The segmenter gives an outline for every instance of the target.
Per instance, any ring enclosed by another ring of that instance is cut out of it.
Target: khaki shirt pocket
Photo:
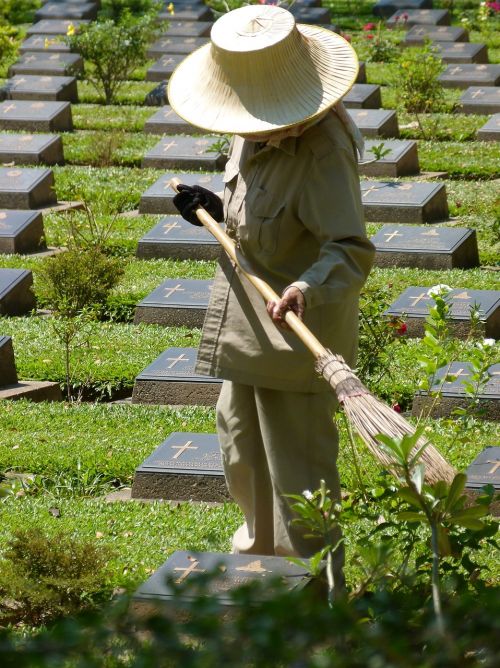
[[[275,196],[262,188],[259,188],[246,209],[245,224],[247,240],[252,247],[266,254],[274,254],[278,246],[282,216],[285,205],[282,199]]]

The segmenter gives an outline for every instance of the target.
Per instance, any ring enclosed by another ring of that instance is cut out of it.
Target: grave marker
[[[173,203],[173,198],[175,194],[170,186],[170,182],[173,177],[178,177],[183,184],[190,185],[199,185],[218,193],[222,193],[224,189],[224,185],[221,173],[210,174],[178,173],[169,172],[160,177],[142,196],[140,201],[139,210],[141,214],[147,213],[156,214],[179,214]]]
[[[362,198],[366,219],[373,222],[425,223],[448,219],[448,208],[445,185],[441,183],[410,182],[361,181]]]
[[[184,60],[185,56],[184,54],[166,54],[161,56],[159,60],[147,70],[146,77],[146,81],[161,81],[169,79],[177,65]]]
[[[34,135],[26,134],[19,135],[11,134],[0,134],[0,163],[13,163],[21,165],[36,164],[48,164],[46,165],[64,164],[63,145],[61,137],[56,135],[38,134]]]
[[[34,294],[32,290],[33,280],[32,271],[23,269],[0,269],[0,315],[9,315],[7,316],[22,315],[28,313],[35,308],[36,303]]]
[[[218,438],[216,434],[207,434],[174,432],[136,469],[131,494],[132,498],[183,500],[191,500],[211,502],[223,502],[230,499],[225,481]]]
[[[5,386],[17,383],[18,378],[15,364],[14,353],[12,344],[12,340],[10,336],[4,336],[0,335],[0,387],[5,387]]]
[[[77,30],[82,25],[90,23],[90,20],[63,20],[43,19],[29,27],[27,31],[27,35],[36,35],[41,34],[66,36],[70,25],[71,25]]]
[[[209,40],[205,38],[187,37],[172,37],[164,36],[148,48],[147,57],[153,59],[159,58],[165,54],[182,54],[186,55],[193,52],[196,49],[208,43]]]
[[[488,54],[486,45],[481,43],[453,42],[439,42],[435,41],[433,45],[437,50],[444,63],[488,63]]]
[[[12,209],[33,209],[57,203],[54,185],[54,176],[52,170],[40,168],[0,167],[0,207]]]
[[[221,138],[214,136],[199,137],[179,136],[175,135],[160,140],[157,145],[148,151],[143,159],[142,166],[148,167],[171,169],[192,169],[219,170],[224,167],[227,157],[216,151],[208,150]]]
[[[491,65],[487,64],[455,64],[453,65],[448,65],[445,71],[440,75],[439,80],[443,87],[452,88],[467,88],[471,86],[498,86],[500,83],[500,65],[496,64]]]
[[[183,37],[209,37],[211,28],[213,24],[212,22],[190,21],[173,21],[169,19],[170,22],[168,32],[163,36],[168,37],[180,36]]]
[[[175,279],[168,279],[155,289],[137,305],[135,313],[134,324],[146,323],[170,326],[202,327],[209,300],[213,281],[207,280]]]
[[[381,106],[381,91],[379,85],[369,84],[363,84],[354,84],[350,91],[342,99],[346,107],[351,108],[367,108],[376,109]]]
[[[23,253],[32,252],[40,249],[43,245],[44,231],[42,214],[37,211],[5,210],[0,210],[0,253],[10,254],[13,253]]]
[[[152,134],[187,134],[199,132],[199,128],[194,127],[178,115],[171,107],[167,105],[158,110],[153,116],[146,121],[144,128],[144,132]]]
[[[402,43],[402,46],[409,46],[422,45],[428,40],[439,42],[469,42],[468,33],[464,28],[453,26],[430,26],[416,25],[409,29]]]
[[[192,6],[179,4],[177,7],[174,3],[174,13],[172,14],[167,11],[160,12],[158,15],[158,20],[163,21],[170,21],[174,20],[178,22],[184,21],[189,22],[205,22],[212,21],[214,17],[212,10],[205,5],[194,5]]]
[[[52,76],[46,75],[42,76],[32,75],[17,75],[9,80],[10,91],[9,92],[11,99],[15,100],[58,101],[66,101],[77,103],[78,99],[77,83],[76,78],[64,76]]]
[[[36,34],[29,37],[22,42],[19,49],[20,53],[33,52],[40,52],[45,54],[50,53],[70,53],[70,47],[64,43],[64,41],[56,36],[45,34]]]
[[[462,113],[469,114],[491,114],[500,113],[500,87],[469,87],[462,95],[460,99]]]
[[[359,65],[358,74],[356,79],[356,83],[366,83],[366,65],[364,61],[359,61]]]
[[[215,405],[219,395],[222,381],[219,379],[198,375],[194,372],[197,354],[197,348],[170,348],[165,351],[136,377],[132,399],[133,403],[163,404],[172,405]]]
[[[178,216],[172,216],[163,219],[151,230],[139,240],[137,252],[137,256],[144,259],[155,258],[187,259],[216,260],[220,254],[220,246],[213,236],[203,227],[193,225]]]
[[[445,9],[401,9],[388,18],[386,23],[387,27],[409,28],[415,25],[432,25],[436,26],[440,25],[450,26],[451,18],[449,11]]]
[[[99,7],[94,3],[90,2],[75,3],[61,2],[48,2],[35,12],[35,16],[36,20],[40,20],[47,19],[51,20],[56,19],[68,19],[79,20],[83,19],[96,20]]]
[[[368,139],[365,143],[365,150],[362,161],[359,164],[359,173],[363,175],[376,177],[381,176],[397,177],[420,173],[416,141],[400,140],[395,140],[386,140],[382,142]],[[373,147],[381,147],[384,152],[389,151],[379,159],[376,158],[376,152],[372,151]]]
[[[466,489],[479,490],[483,487],[490,484],[498,491],[500,491],[500,447],[496,446],[490,446],[480,453],[466,470],[467,480]]]
[[[348,109],[348,113],[365,137],[388,137],[395,138],[399,137],[399,130],[396,112],[392,110],[376,109]]]
[[[73,130],[71,107],[69,102],[25,101],[15,100],[17,101],[6,101],[0,104],[0,130],[5,130],[14,131],[21,130],[38,132],[71,131]]]
[[[61,76],[77,74],[83,72],[83,60],[78,54],[57,52],[53,53],[25,52],[19,59],[9,70],[9,76],[29,74],[40,76]]]
[[[467,338],[470,331],[471,321],[471,310],[475,305],[479,310],[479,319],[486,337],[500,338],[500,291],[490,290],[477,290],[458,288],[448,293],[445,298],[450,307],[450,314],[449,326],[454,335],[460,338]],[[385,316],[403,316],[407,325],[409,336],[418,337],[423,336],[425,319],[434,301],[428,294],[429,287],[413,286],[406,289],[390,306],[385,312]]]
[[[329,24],[331,21],[331,13],[328,8],[318,7],[305,7],[298,3],[293,3],[288,9],[292,14],[296,20],[297,23],[318,25],[325,24]]]
[[[408,10],[427,9],[432,9],[432,0],[379,0],[374,6],[372,10],[374,15],[386,18],[399,11],[404,12]]]
[[[412,416],[419,416],[422,412],[426,413],[432,405],[431,417],[438,417],[448,416],[458,408],[466,408],[470,402],[465,394],[465,390],[462,380],[470,377],[472,370],[470,364],[466,362],[454,362],[436,372],[436,382],[433,387],[434,393],[441,388],[441,397],[437,402],[434,396],[428,394],[424,391],[420,391],[413,397]],[[489,420],[500,420],[500,364],[495,364],[488,368],[489,379],[477,397],[481,411],[477,416]],[[454,379],[441,383],[446,376],[450,376]]]
[[[492,116],[477,132],[477,139],[485,141],[500,141],[500,112]]]
[[[396,266],[436,269],[469,268],[479,266],[479,260],[476,233],[473,229],[434,227],[421,227],[394,225],[384,225],[382,229],[370,238],[376,249],[375,265],[381,267],[391,267]]]

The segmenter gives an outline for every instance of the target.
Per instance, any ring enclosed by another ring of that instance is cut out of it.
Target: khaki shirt
[[[276,147],[243,140],[237,135],[233,140],[224,176],[224,204],[226,228],[258,275],[280,294],[289,285],[297,286],[304,293],[306,304],[305,323],[326,347],[344,356],[349,364],[354,365],[357,346],[358,320],[358,296],[372,265],[374,249],[367,237],[364,225],[356,155],[350,136],[336,114],[331,113],[299,137],[288,137]],[[243,383],[280,390],[309,392],[328,391],[330,386],[315,373],[313,356],[293,333],[278,329],[267,314],[264,300],[224,255],[217,273],[205,321],[198,355],[197,372]]]

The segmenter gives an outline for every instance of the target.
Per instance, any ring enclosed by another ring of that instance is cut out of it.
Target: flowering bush
[[[398,51],[397,43],[399,42],[399,34],[396,32],[390,32],[384,29],[382,21],[380,21],[376,24],[371,22],[364,25],[362,30],[366,33],[364,37],[368,44],[368,52],[366,59],[371,62],[387,62],[395,59],[397,55]]]
[[[420,48],[408,48],[400,55],[398,62],[399,67],[393,82],[398,92],[399,105],[406,111],[412,113],[425,113],[441,111],[444,104],[444,90],[438,78],[444,69],[444,65],[435,48],[429,43]]]

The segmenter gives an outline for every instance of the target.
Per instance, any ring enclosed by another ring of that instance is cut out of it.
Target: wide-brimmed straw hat
[[[291,13],[281,7],[266,5],[250,5],[232,11],[219,18],[212,27],[210,43],[198,49],[184,59],[175,70],[168,84],[168,100],[175,111],[188,122],[209,131],[223,133],[250,134],[274,131],[314,119],[342,98],[352,87],[358,73],[358,61],[354,50],[349,43],[337,34],[326,29],[310,25],[297,25]]]

